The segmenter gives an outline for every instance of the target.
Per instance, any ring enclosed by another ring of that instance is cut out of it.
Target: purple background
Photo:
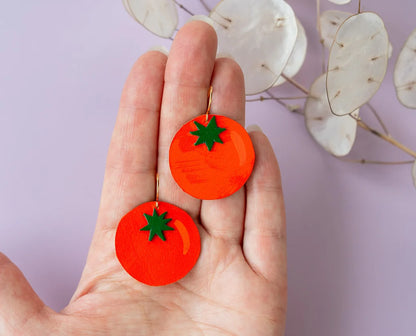
[[[76,286],[84,264],[96,217],[107,149],[116,115],[121,89],[131,66],[137,57],[151,47],[157,45],[169,46],[170,41],[155,37],[132,20],[124,10],[121,1],[11,1],[3,2],[0,15],[0,250],[7,254],[23,271],[43,300],[58,311],[65,306]],[[289,306],[286,335],[368,335],[415,335],[414,316],[416,309],[416,191],[411,182],[411,166],[377,166],[346,163],[333,158],[314,143],[306,131],[302,117],[285,111],[274,101],[247,104],[247,124],[258,123],[271,139],[281,166],[287,211],[289,270]],[[416,150],[416,111],[404,109],[397,101],[392,83],[392,70],[400,48],[415,25],[414,16],[416,6],[414,1],[364,0],[362,8],[376,11],[384,18],[394,49],[385,81],[373,101],[394,136]],[[307,60],[297,79],[308,87],[320,71],[320,47],[315,27],[315,6],[313,0],[291,0],[291,4],[305,27],[309,40]],[[360,130],[352,155],[356,158],[395,160],[409,159],[403,152]],[[278,96],[298,95],[297,90],[287,85],[272,91]],[[198,1],[183,0],[188,8],[197,13],[205,13]],[[362,117],[376,126],[374,118],[363,108]],[[357,10],[355,0],[353,6],[340,6],[345,10]],[[181,13],[182,23],[189,16]],[[322,0],[324,7],[330,7],[326,0]]]

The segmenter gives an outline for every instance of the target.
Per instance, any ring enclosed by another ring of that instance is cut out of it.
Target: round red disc
[[[115,240],[116,255],[124,269],[135,279],[148,285],[155,286],[166,285],[177,281],[182,278],[193,268],[200,254],[200,238],[198,229],[190,216],[183,210],[171,204],[164,202],[158,202],[158,209],[155,202],[148,202],[140,205],[125,215],[121,220],[117,229]]]
[[[202,115],[186,123],[176,134],[170,146],[169,160],[172,176],[180,187],[189,194],[199,199],[218,199],[226,197],[234,193],[244,185],[252,172],[255,159],[255,152],[249,135],[239,123],[227,117],[212,114],[206,122],[206,116]]]

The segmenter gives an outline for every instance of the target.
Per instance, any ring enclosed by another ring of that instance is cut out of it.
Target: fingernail
[[[148,50],[151,51],[158,51],[166,55],[167,57],[169,53],[169,52],[167,48],[163,46],[154,46]]]
[[[220,58],[227,58],[231,59],[235,61],[235,59],[232,55],[222,52],[221,52],[217,54],[217,59]]]
[[[253,125],[250,125],[246,128],[248,133],[257,131],[262,132],[262,130],[259,125],[255,124],[251,124]]]
[[[201,21],[206,23],[210,25],[215,31],[214,22],[212,19],[207,16],[203,15],[195,15],[189,18],[188,22],[197,21]]]

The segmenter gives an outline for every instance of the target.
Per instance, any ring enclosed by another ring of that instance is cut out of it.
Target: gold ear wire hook
[[[159,175],[160,174],[156,173],[156,200],[155,198],[156,209],[160,208],[159,207]]]
[[[211,108],[212,98],[213,87],[211,86],[210,86],[208,94],[208,104],[206,112],[206,121],[208,121],[208,119],[209,113]]]

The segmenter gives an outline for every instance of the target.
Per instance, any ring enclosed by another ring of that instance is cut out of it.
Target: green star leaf
[[[190,132],[190,133],[199,137],[197,141],[195,142],[195,146],[202,144],[206,145],[210,152],[215,142],[223,144],[223,142],[218,135],[227,129],[223,128],[219,128],[217,125],[215,116],[214,115],[206,127],[196,121],[193,122],[197,126],[198,130]]]
[[[149,236],[149,241],[152,241],[154,235],[158,235],[163,241],[166,241],[163,231],[171,231],[175,229],[171,227],[166,225],[172,219],[168,218],[164,218],[167,213],[168,212],[165,212],[159,216],[156,211],[156,209],[153,209],[153,214],[149,215],[145,213],[144,215],[147,221],[148,225],[140,229],[140,231],[150,231]]]

